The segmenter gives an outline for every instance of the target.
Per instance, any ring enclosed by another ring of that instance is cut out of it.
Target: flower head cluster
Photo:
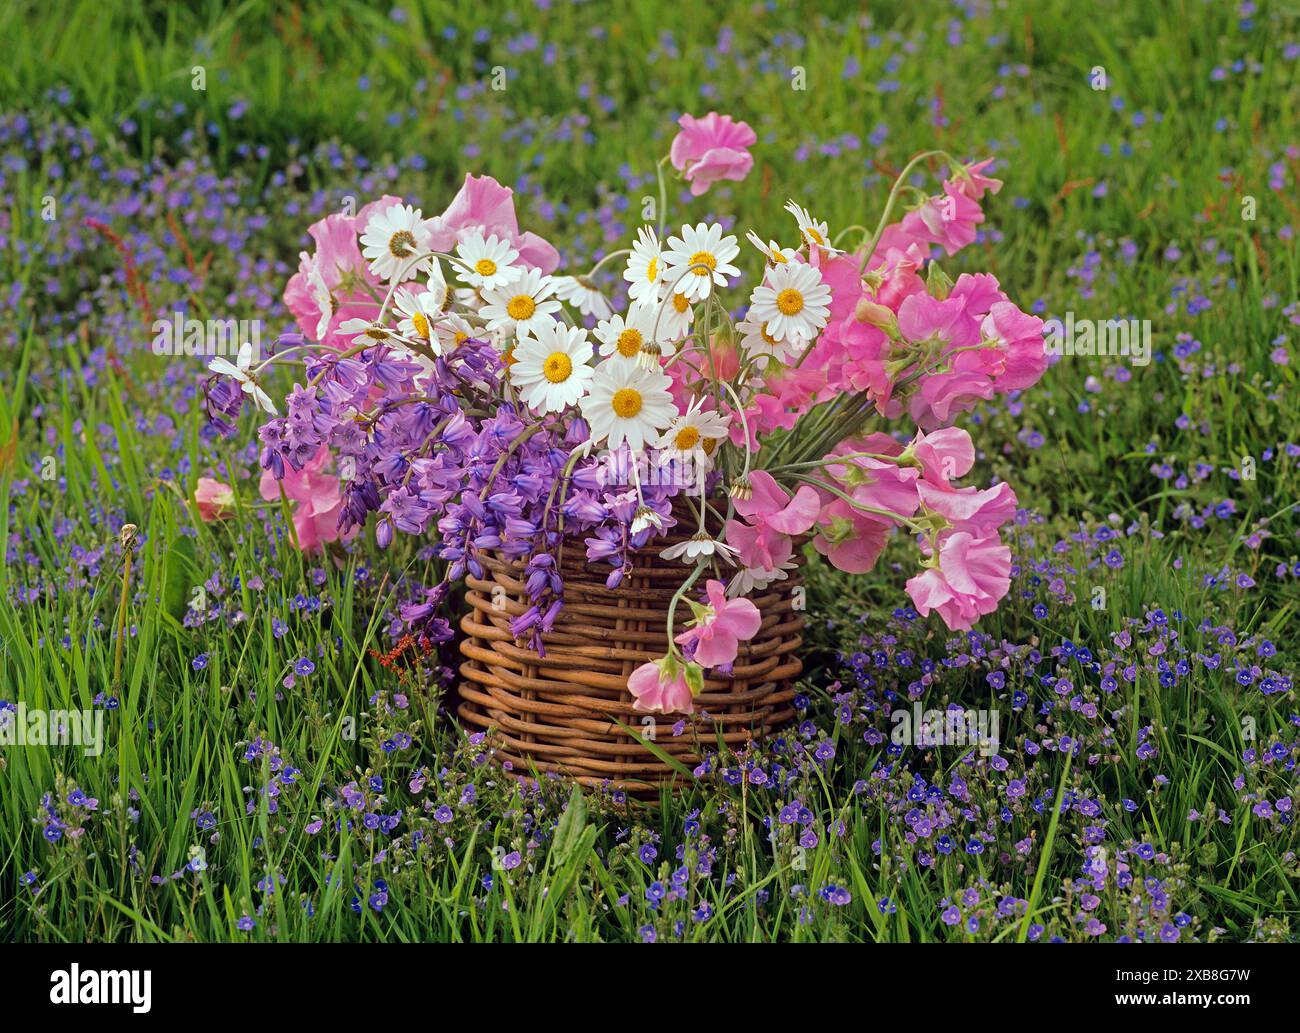
[[[843,571],[866,573],[899,528],[918,536],[924,567],[906,586],[918,610],[962,629],[996,608],[1009,586],[1010,552],[998,535],[1018,505],[1010,485],[961,486],[977,455],[971,437],[950,422],[978,402],[1030,386],[1046,369],[1041,320],[1020,311],[990,274],[964,275],[952,283],[934,261],[975,241],[984,193],[999,189],[985,162],[966,166],[948,159],[952,174],[932,197],[848,250],[808,208],[789,202],[790,235],[784,244],[749,234],[751,253],[719,224],[641,227],[625,261],[629,306],[615,312],[595,276],[612,254],[584,275],[556,276],[556,249],[518,227],[511,191],[487,177],[470,177],[442,215],[432,216],[387,195],[353,215],[331,214],[310,227],[314,243],[284,293],[300,331],[281,339],[279,354],[258,365],[242,355],[208,391],[214,423],[229,429],[245,396],[275,413],[263,386],[264,367],[292,353],[306,368],[279,414],[260,428],[263,497],[291,502],[298,545],[311,550],[368,528],[382,548],[398,533],[435,538],[448,578],[404,608],[404,617],[431,638],[448,633],[435,613],[452,580],[482,576],[488,554],[521,563],[530,607],[513,621],[513,631],[540,652],[565,603],[559,553],[565,542],[583,542],[589,562],[608,565],[610,587],[624,580],[636,551],[667,535],[655,548],[693,567],[669,609],[667,657],[635,673],[631,690],[641,709],[689,711],[706,667],[727,672],[762,622],[747,594],[787,577],[805,541]],[[756,134],[742,122],[684,116],[669,159],[698,195],[719,180],[745,178]],[[761,268],[744,317],[733,325],[720,294],[736,286],[747,261]],[[674,636],[673,616],[684,599],[695,618]],[[215,516],[225,497],[208,494],[205,512]],[[689,594],[706,571],[704,597]]]

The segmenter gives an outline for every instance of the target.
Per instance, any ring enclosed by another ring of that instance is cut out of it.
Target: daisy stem
[[[608,262],[617,257],[632,254],[631,248],[625,248],[610,252],[597,261],[595,265],[585,274],[585,278],[590,279]]]
[[[670,156],[665,154],[656,165],[656,173],[658,182],[659,206],[657,213],[658,219],[658,236],[662,238],[664,232],[666,219],[666,204],[667,196],[663,169]]]

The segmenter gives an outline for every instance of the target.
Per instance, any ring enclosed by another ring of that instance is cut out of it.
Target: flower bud
[[[896,324],[896,318],[893,312],[887,307],[864,296],[857,303],[854,314],[854,320],[884,329],[888,329]]]

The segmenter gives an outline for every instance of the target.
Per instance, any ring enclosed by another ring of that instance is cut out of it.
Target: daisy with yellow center
[[[831,255],[843,254],[843,250],[832,247],[829,238],[829,231],[827,223],[816,220],[808,211],[790,200],[784,208],[796,218],[802,239],[811,246],[816,246],[825,253]]]
[[[747,231],[747,238],[754,247],[763,254],[766,261],[769,265],[783,264],[795,260],[796,252],[792,249],[784,248],[775,241],[770,241],[764,245],[762,238],[752,231]]]
[[[569,327],[553,319],[532,337],[520,339],[513,348],[513,363],[509,367],[509,377],[523,401],[538,413],[558,412],[580,401],[593,378],[593,369],[588,364],[594,353],[585,328]]]
[[[456,263],[458,279],[470,286],[482,290],[496,290],[514,282],[522,276],[524,270],[517,265],[518,253],[508,242],[492,235],[485,239],[480,232],[476,231],[457,245],[456,253],[460,261]]]
[[[697,398],[692,401],[687,412],[677,417],[655,444],[662,452],[679,453],[690,457],[703,473],[707,473],[713,466],[712,457],[719,442],[727,436],[730,418],[711,411],[702,411],[703,399]]]
[[[820,270],[804,262],[792,262],[770,268],[765,282],[753,290],[748,318],[764,324],[768,334],[775,339],[788,342],[799,350],[816,336],[828,322],[831,296],[830,288],[822,280]]]
[[[484,306],[478,311],[490,331],[504,331],[514,336],[536,335],[546,324],[553,321],[561,306],[559,301],[550,296],[556,291],[554,281],[536,269],[530,269],[506,287],[483,291]]]
[[[714,285],[725,287],[728,283],[727,276],[739,276],[740,270],[730,263],[739,256],[739,248],[733,235],[724,236],[721,224],[706,224],[702,222],[695,226],[683,225],[681,237],[669,237],[668,250],[664,255],[664,280],[691,301],[701,300],[708,297]]]
[[[402,336],[409,340],[428,347],[436,354],[441,353],[441,344],[433,330],[439,317],[438,298],[432,291],[419,292],[403,287],[394,292],[394,305],[399,315],[398,330]]]
[[[661,246],[654,228],[642,226],[638,231],[638,239],[633,244],[624,273],[624,278],[629,284],[628,293],[632,301],[650,305],[661,299],[663,292],[663,263]]]
[[[611,362],[657,366],[663,354],[672,352],[673,347],[654,340],[655,313],[653,308],[635,304],[630,308],[626,317],[616,314],[597,324],[595,335],[600,344],[599,353]]]
[[[408,278],[417,266],[423,266],[429,259],[420,258],[430,251],[431,233],[423,219],[421,211],[398,202],[372,214],[361,237],[362,255],[368,260],[370,273],[387,281],[400,281]]]
[[[671,381],[668,374],[625,363],[603,362],[596,370],[587,393],[580,402],[582,414],[590,426],[592,443],[606,442],[609,449],[615,449],[625,442],[635,453],[643,449],[647,440],[668,427],[678,413],[669,391]]]
[[[669,296],[658,304],[655,319],[658,328],[657,334],[660,344],[679,341],[689,333],[694,317],[694,307],[686,295],[679,292]]]
[[[440,342],[440,354],[447,354],[453,351],[467,340],[472,338],[485,339],[487,335],[481,330],[477,331],[465,318],[457,313],[452,313],[442,317],[434,327],[435,338]]]
[[[741,334],[740,349],[748,355],[761,358],[760,368],[765,368],[769,358],[788,363],[796,354],[796,344],[772,336],[763,322],[753,318],[752,317],[736,322],[736,330]]]
[[[341,336],[352,338],[355,344],[376,345],[386,343],[400,343],[392,331],[378,323],[360,318],[352,318],[341,323],[338,328],[338,332]]]

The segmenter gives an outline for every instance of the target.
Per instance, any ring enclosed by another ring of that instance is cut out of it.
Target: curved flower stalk
[[[564,608],[563,549],[579,547],[618,586],[647,546],[689,567],[669,610],[666,658],[636,671],[632,688],[639,709],[688,711],[706,668],[725,671],[758,615],[747,595],[788,576],[805,541],[839,569],[864,575],[899,530],[918,540],[920,573],[906,584],[916,608],[961,629],[991,610],[1006,591],[1009,554],[999,535],[1017,506],[1010,486],[962,486],[976,459],[974,444],[953,422],[981,401],[1030,387],[1047,368],[1039,320],[1019,309],[991,274],[946,277],[936,262],[978,240],[984,196],[1001,188],[988,160],[964,165],[936,150],[907,162],[878,217],[839,234],[796,200],[785,205],[780,238],[732,234],[702,221],[667,230],[665,171],[670,164],[696,195],[748,176],[756,134],[745,123],[714,113],[683,117],[669,154],[656,165],[661,199],[656,222],[579,274],[560,276],[557,249],[518,224],[512,191],[488,177],[469,176],[442,214],[429,216],[392,196],[318,221],[284,296],[299,326],[267,361],[226,363],[205,387],[215,429],[232,435],[245,400],[278,409],[266,385],[278,365],[297,370],[284,410],[260,426],[263,495],[288,501],[299,547],[320,549],[364,532],[388,549],[398,533],[432,539],[446,578],[402,609],[415,631],[435,640],[451,633],[436,610],[457,578],[482,575],[485,551],[520,562],[529,606],[512,622],[514,633],[538,650]],[[925,194],[911,179],[931,162],[947,163],[941,193]],[[656,541],[686,517],[694,531],[671,544]],[[227,497],[208,486],[208,516],[226,513]],[[673,627],[682,600],[693,615],[686,630]],[[732,291],[748,306],[732,320]]]

